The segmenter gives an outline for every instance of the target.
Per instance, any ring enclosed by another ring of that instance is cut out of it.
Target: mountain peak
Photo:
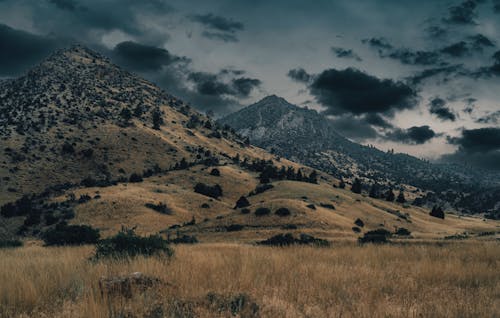
[[[85,46],[81,44],[74,44],[74,45],[56,51],[43,62],[42,61],[42,65],[53,63],[67,63],[83,65],[88,65],[91,63],[96,64],[111,64],[108,58],[95,51],[92,50]]]

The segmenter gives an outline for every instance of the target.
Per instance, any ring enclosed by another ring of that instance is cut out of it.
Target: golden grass
[[[201,244],[193,246],[176,246],[176,256],[170,261],[157,258],[137,258],[129,262],[119,261],[89,262],[88,258],[92,251],[92,247],[63,248],[25,247],[20,249],[0,251],[0,317],[126,317],[118,314],[134,313],[131,317],[143,317],[152,309],[163,309],[163,314],[149,317],[230,317],[230,312],[216,312],[202,304],[207,294],[211,292],[229,296],[244,293],[258,304],[260,317],[498,317],[500,313],[500,246],[497,242],[473,242],[449,243],[440,247],[435,244],[419,245],[359,246],[352,244],[336,245],[331,248],[294,247],[281,249],[234,244]],[[99,277],[128,274],[137,271],[160,278],[171,284],[161,289],[140,295],[129,301],[122,299],[108,300],[101,297],[98,286]]]

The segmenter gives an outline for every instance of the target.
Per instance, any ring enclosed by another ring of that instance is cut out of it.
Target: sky
[[[13,78],[21,75],[55,50],[79,42],[110,57],[113,62],[154,82],[168,92],[185,100],[201,111],[220,117],[253,103],[270,94],[278,95],[299,106],[313,108],[329,117],[339,133],[357,142],[374,145],[383,150],[392,149],[430,160],[456,161],[488,169],[500,170],[500,0],[443,0],[423,1],[395,0],[300,0],[142,0],[0,0],[0,78]]]

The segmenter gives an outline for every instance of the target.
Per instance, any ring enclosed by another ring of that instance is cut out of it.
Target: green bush
[[[194,191],[197,193],[211,197],[216,199],[221,196],[222,196],[222,190],[221,186],[217,184],[213,186],[208,185],[203,183],[199,183],[195,185]]]
[[[23,246],[23,242],[19,240],[0,240],[0,248],[12,248],[19,247]]]
[[[300,234],[299,238],[295,238],[291,233],[285,234],[279,234],[272,237],[266,240],[257,243],[261,245],[278,246],[303,245],[311,245],[325,247],[330,246],[330,242],[326,240],[317,238],[307,234]]]
[[[119,233],[112,237],[100,241],[97,245],[95,254],[95,258],[97,259],[109,257],[114,258],[123,258],[139,256],[144,256],[165,255],[169,257],[173,255],[173,251],[169,245],[169,242],[158,235],[152,235],[145,237],[137,236],[133,229],[127,229],[123,228]]]
[[[58,223],[55,228],[48,230],[41,235],[46,245],[76,245],[93,244],[97,243],[100,237],[99,229],[95,229],[87,225],[68,225],[65,223]]]
[[[271,210],[267,208],[261,207],[256,209],[255,214],[256,216],[260,216],[269,215],[271,212]]]
[[[408,229],[404,228],[398,228],[395,233],[396,235],[403,236],[407,236],[411,235],[411,233]]]
[[[376,229],[378,230],[374,230],[366,232],[362,238],[361,236],[358,240],[359,243],[379,243],[377,244],[383,243],[387,243],[388,239],[391,235],[392,234],[388,231],[384,229]]]
[[[283,217],[291,215],[291,213],[289,209],[285,208],[280,208],[275,211],[276,216],[277,215]]]

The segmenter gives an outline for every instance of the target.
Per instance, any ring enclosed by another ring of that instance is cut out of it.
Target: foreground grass
[[[203,244],[192,246],[176,246],[176,256],[171,260],[156,258],[139,258],[129,261],[104,261],[95,263],[87,260],[92,253],[92,247],[58,248],[30,247],[0,251],[0,317],[223,317],[231,315],[230,311],[217,310],[205,305],[206,295],[211,292],[229,297],[243,293],[258,305],[260,317],[498,317],[500,313],[500,244],[492,242],[468,242],[444,245],[368,246],[345,245],[327,248],[293,247],[284,249],[227,244]],[[138,295],[131,300],[102,298],[98,284],[100,277],[128,274],[137,271],[163,279],[169,283],[159,290]]]

